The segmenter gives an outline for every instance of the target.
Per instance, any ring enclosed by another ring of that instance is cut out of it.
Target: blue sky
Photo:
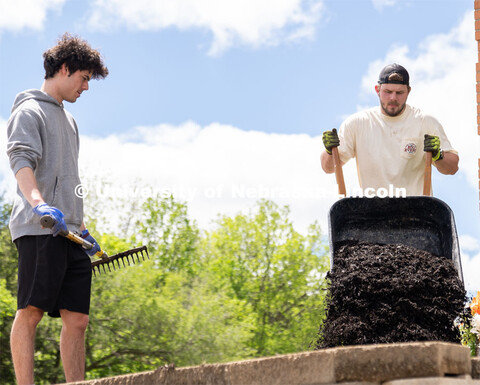
[[[114,217],[127,200],[140,200],[155,192],[172,192],[180,199],[188,202],[191,214],[202,227],[208,227],[218,214],[231,214],[251,208],[256,200],[265,197],[290,206],[292,218],[300,230],[317,220],[327,232],[328,209],[337,198],[334,177],[321,172],[319,156],[322,149],[321,132],[339,126],[345,117],[358,110],[378,104],[373,86],[383,65],[396,61],[406,66],[411,76],[412,92],[408,102],[439,118],[461,158],[460,171],[454,176],[433,175],[434,195],[447,203],[453,210],[462,249],[462,260],[467,288],[472,292],[480,289],[480,221],[477,160],[480,142],[476,133],[475,69],[477,50],[474,34],[473,1],[469,0],[242,0],[175,0],[170,1],[124,0],[0,0],[0,127],[3,131],[16,93],[24,89],[41,87],[43,77],[42,53],[65,31],[80,35],[101,51],[111,73],[106,80],[90,82],[90,89],[74,104],[66,105],[76,118],[82,137],[80,165],[84,183],[92,194],[104,198],[102,216]],[[0,188],[11,192],[14,184],[5,155],[0,160]],[[347,186],[355,187],[357,182],[354,161],[344,167]],[[99,187],[98,179],[109,180],[109,187]],[[6,142],[3,134],[0,145]]]

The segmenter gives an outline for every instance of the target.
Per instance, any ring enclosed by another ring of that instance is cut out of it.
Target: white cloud
[[[303,134],[269,134],[261,132],[244,131],[234,127],[217,123],[202,127],[192,122],[187,122],[180,126],[162,125],[154,127],[139,127],[129,136],[112,136],[102,139],[82,137],[81,166],[89,189],[97,189],[88,182],[98,176],[107,175],[117,185],[118,190],[97,191],[102,195],[125,195],[133,199],[140,198],[142,194],[151,195],[153,190],[163,194],[173,192],[177,199],[188,202],[189,211],[202,227],[206,227],[219,214],[234,214],[252,206],[262,198],[270,199],[281,205],[289,205],[292,211],[292,217],[299,230],[303,231],[317,219],[326,233],[328,208],[337,198],[335,176],[322,173],[319,158],[323,145],[320,137],[313,137]],[[353,164],[345,170],[346,181],[356,181],[356,172]],[[98,170],[98,161],[95,154],[102,153],[102,169]],[[145,189],[132,190],[131,186],[144,186]]]
[[[480,241],[472,236],[464,235],[459,236],[459,242],[461,250],[462,269],[463,271],[465,286],[467,291],[471,294],[476,294],[477,291],[480,291]]]
[[[480,250],[480,241],[477,239],[471,236],[467,235],[464,235],[459,237],[459,239],[462,250],[469,251],[473,251]]]
[[[47,13],[52,10],[57,11],[61,10],[66,0],[0,0],[0,30],[7,30],[15,32],[25,29],[42,30],[45,22]]]
[[[7,198],[13,198],[16,186],[15,180],[9,165],[8,159],[5,151],[7,143],[6,126],[6,121],[0,117],[0,131],[3,135],[0,135],[0,150],[1,148],[0,157],[0,194],[6,193]]]
[[[127,134],[109,136],[105,138],[82,136],[81,141],[80,167],[85,188],[105,201],[118,198],[119,205],[112,210],[105,207],[101,210],[113,215],[110,219],[115,223],[125,208],[121,205],[129,200],[141,200],[159,193],[167,196],[171,191],[177,200],[187,202],[190,214],[202,228],[207,228],[219,214],[232,215],[252,207],[261,199],[269,199],[281,205],[289,205],[296,230],[303,232],[315,221],[319,222],[326,236],[328,225],[328,209],[338,198],[335,176],[325,174],[320,167],[320,155],[324,147],[320,136],[314,137],[304,134],[271,134],[253,131],[244,131],[232,126],[215,123],[202,127],[191,121],[178,126],[164,124],[151,127],[137,127]],[[12,195],[15,188],[15,182],[10,170],[6,156],[1,156],[0,161],[0,188]],[[358,187],[355,163],[350,161],[344,168],[344,176],[348,191]],[[0,121],[0,131],[5,132],[5,121]],[[5,137],[0,137],[0,147],[5,147]],[[102,185],[99,180],[108,182]]]
[[[469,295],[473,295],[480,291],[480,280],[479,276],[480,268],[480,251],[475,254],[468,254],[462,251],[462,267],[464,279],[465,288]]]
[[[190,213],[202,228],[208,227],[218,214],[232,215],[251,207],[261,199],[269,199],[281,205],[289,205],[296,228],[303,232],[315,221],[319,221],[326,235],[329,208],[338,198],[335,176],[326,174],[322,171],[319,157],[324,148],[320,136],[314,137],[304,134],[271,134],[253,131],[244,131],[232,126],[215,123],[202,127],[192,121],[178,126],[164,124],[151,127],[138,127],[128,134],[109,136],[105,138],[82,136],[81,141],[80,168],[85,186],[92,194],[106,199],[117,198],[124,203],[125,199],[140,200],[158,193],[169,195],[170,191],[178,200],[187,202]],[[16,185],[4,151],[0,159],[0,191],[7,191],[8,196],[13,196]],[[348,190],[358,186],[354,161],[344,167],[344,175]],[[0,131],[6,132],[6,121],[0,118]],[[0,148],[6,148],[6,138],[4,134],[0,139]],[[99,180],[107,180],[110,184],[103,186],[95,183]]]
[[[276,45],[286,41],[311,38],[315,31],[315,25],[318,21],[323,11],[323,0],[163,0],[159,1],[141,0],[95,0],[92,5],[89,25],[96,29],[108,29],[120,25],[125,25],[129,28],[137,30],[157,30],[174,27],[183,30],[198,28],[209,30],[214,38],[209,50],[209,54],[217,55],[236,44],[242,44],[255,47],[267,45]]]
[[[419,45],[417,54],[412,54],[410,47],[403,45],[394,47],[382,58],[371,63],[367,72],[362,81],[363,97],[374,95],[373,88],[377,81],[380,70],[387,64],[396,62],[406,67],[409,72],[412,89],[408,102],[435,116],[442,124],[454,148],[459,151],[460,159],[460,172],[464,174],[471,187],[478,188],[478,159],[480,155],[479,139],[477,133],[476,110],[476,76],[477,46],[474,35],[473,22],[473,14],[469,11],[456,28],[452,29],[449,33],[430,36]]]

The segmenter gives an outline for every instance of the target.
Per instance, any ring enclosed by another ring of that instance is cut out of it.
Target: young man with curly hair
[[[64,100],[73,103],[89,88],[89,80],[104,78],[108,75],[108,70],[104,65],[99,52],[91,48],[87,42],[75,36],[64,34],[55,46],[44,53],[45,80],[40,90],[28,90],[17,94],[7,126],[8,141],[7,150],[11,168],[17,181],[17,190],[9,225],[12,238],[17,248],[19,260],[17,310],[10,337],[13,362],[18,384],[34,384],[34,349],[36,328],[46,311],[51,317],[62,317],[62,327],[60,342],[61,357],[67,382],[84,380],[85,366],[85,332],[87,327],[90,302],[91,278],[91,267],[90,256],[101,250],[99,245],[88,232],[83,221],[83,200],[75,194],[75,187],[80,184],[78,168],[79,135],[75,119],[64,108]],[[78,233],[95,245],[94,249],[87,251],[58,234],[67,230]],[[51,229],[41,228],[40,217],[47,214],[55,219],[55,226]]]

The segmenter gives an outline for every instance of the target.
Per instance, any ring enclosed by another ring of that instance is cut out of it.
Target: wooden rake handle
[[[66,230],[68,231],[62,231],[58,234],[80,245],[87,250],[93,249],[94,245],[73,232]],[[52,229],[55,224],[55,219],[51,216],[47,214],[42,216],[40,220],[42,227]],[[106,254],[103,250],[99,250],[94,256],[99,257],[103,259],[108,257],[107,252]]]
[[[59,234],[80,245],[84,248],[88,250],[92,249],[94,245],[84,239],[78,235],[73,233],[70,231],[61,231]],[[48,215],[43,215],[40,220],[42,227],[52,229],[55,224],[55,219],[51,216],[47,214]]]
[[[423,190],[423,195],[426,196],[430,196],[431,194],[431,183],[432,163],[432,153],[430,152],[426,152],[425,163],[424,183]]]

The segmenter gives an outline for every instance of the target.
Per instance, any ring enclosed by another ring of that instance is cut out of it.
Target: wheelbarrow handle
[[[342,167],[337,147],[332,147],[332,149],[331,149],[334,162],[334,167],[336,179],[338,187],[338,191],[339,195],[347,196],[346,195],[346,190],[343,173]]]
[[[343,173],[342,167],[337,147],[332,147],[331,151],[333,157],[335,174],[338,187],[338,191],[339,195],[346,196],[346,190]],[[423,190],[423,196],[431,196],[431,190],[432,154],[431,152],[426,152],[425,163],[424,183]]]
[[[425,155],[426,155],[425,160],[425,169],[424,178],[423,195],[426,196],[430,196],[431,194],[431,183],[432,163],[432,153],[427,151]]]
[[[338,191],[339,195],[346,197],[346,190],[343,173],[342,166],[339,155],[337,147],[332,147],[331,149],[334,163],[334,167],[336,179],[338,187]],[[335,127],[332,131],[336,132]]]

